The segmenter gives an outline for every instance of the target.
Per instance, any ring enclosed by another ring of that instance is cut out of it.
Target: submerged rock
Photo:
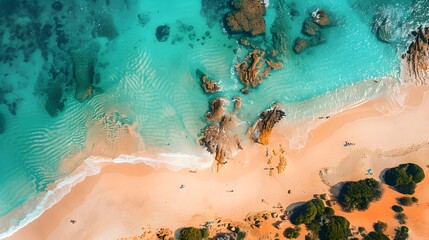
[[[110,40],[115,38],[118,36],[118,32],[114,23],[112,16],[109,14],[103,13],[105,14],[100,14],[95,17],[95,25],[94,30],[93,30],[96,36],[101,37],[105,37],[109,39]]]
[[[156,37],[159,42],[164,42],[168,40],[170,33],[170,27],[167,25],[160,25],[162,26],[158,26],[156,30]]]
[[[265,21],[263,17],[266,12],[266,8],[264,3],[260,0],[232,0],[232,6],[234,10],[227,13],[225,21],[226,21],[226,25],[231,33],[245,33],[249,34],[253,36],[263,34],[266,32],[266,25]]]
[[[0,134],[4,133],[5,131],[5,118],[3,114],[3,113],[0,112]]]
[[[393,10],[382,8],[375,14],[372,20],[372,28],[378,39],[381,41],[389,43],[393,41],[394,37],[395,25],[398,25],[395,23],[400,17]],[[396,20],[394,19],[397,18]]]
[[[294,47],[293,48],[295,52],[295,53],[299,54],[300,53],[310,45],[309,41],[305,39],[301,38],[297,38],[295,41]]]
[[[140,13],[139,15],[138,13],[138,20],[140,24],[144,27],[150,20],[150,16],[148,14],[144,13]]]
[[[429,83],[429,31],[429,27],[423,28],[421,25],[418,30],[412,33],[414,37],[414,41],[410,45],[407,52],[401,57],[407,61],[408,73],[410,77],[404,80],[411,81],[418,85],[426,84]]]
[[[97,56],[99,49],[99,45],[95,43],[90,45],[90,47],[77,50],[71,53],[73,63],[73,67],[74,77],[76,85],[75,97],[78,101],[83,102],[91,96],[93,92],[93,87],[95,71],[95,65],[97,60]]]
[[[254,142],[266,145],[269,143],[269,139],[271,134],[271,132],[276,123],[277,123],[285,116],[285,112],[281,110],[280,111],[280,106],[276,105],[271,108],[265,111],[260,114],[259,119],[255,124],[250,130],[251,133],[251,137]]]
[[[309,18],[308,18],[304,21],[302,29],[302,33],[308,36],[313,36],[317,34],[320,30],[320,29],[319,25],[314,22]]]
[[[61,11],[63,9],[63,5],[60,1],[56,1],[51,5],[52,9],[53,9],[57,11]]]
[[[62,90],[59,84],[56,84],[48,90],[48,98],[45,104],[45,108],[51,117],[53,117],[57,116],[59,112],[63,111],[65,106],[63,97]]]
[[[276,52],[282,54],[280,55],[284,55],[288,53],[287,47],[288,39],[287,33],[286,31],[287,27],[287,23],[285,11],[284,2],[279,0],[276,4],[276,17],[274,22],[270,30],[272,37],[273,47]]]

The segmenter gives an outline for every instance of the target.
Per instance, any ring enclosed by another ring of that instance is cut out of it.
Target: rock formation
[[[323,26],[327,26],[331,24],[331,21],[329,16],[325,11],[321,9],[318,9],[312,13],[312,17],[314,22],[323,27]]]
[[[295,53],[299,54],[300,53],[309,46],[309,41],[305,39],[301,38],[297,38],[295,41],[295,43],[293,48],[295,52]]]
[[[266,13],[266,9],[264,3],[260,0],[233,0],[231,4],[234,9],[226,14],[225,22],[228,29],[231,33],[244,33],[249,34],[253,36],[263,34],[266,32],[266,25],[265,21],[263,17]]]
[[[260,114],[259,119],[250,130],[251,137],[254,142],[266,145],[269,143],[269,139],[271,134],[271,132],[276,123],[277,123],[285,116],[285,112],[279,109],[281,108],[277,105],[274,105],[273,107],[265,111]]]
[[[159,42],[164,42],[168,40],[170,33],[170,27],[167,25],[160,25],[162,26],[158,26],[156,30],[156,37]]]
[[[266,58],[266,53],[261,50],[255,49],[251,52],[250,52],[244,61],[235,65],[235,69],[236,69],[239,75],[240,80],[245,86],[241,91],[246,95],[249,91],[248,87],[251,86],[254,88],[258,85],[262,83],[262,79],[268,76],[269,72],[273,69],[279,69],[284,65],[280,62],[277,62],[272,59]]]
[[[220,89],[216,81],[208,79],[208,75],[197,69],[196,74],[198,78],[202,81],[202,86],[206,93],[215,93],[219,91]]]
[[[409,73],[410,79],[412,81],[417,85],[426,84],[429,82],[429,72],[428,74],[429,66],[429,27],[424,28],[420,26],[417,31],[412,33],[415,38],[413,42],[410,45],[407,52],[401,57],[407,61],[407,65]]]
[[[211,110],[206,116],[207,121],[212,123],[202,130],[202,136],[199,141],[200,145],[205,147],[209,153],[214,154],[218,172],[221,165],[226,164],[228,159],[232,158],[233,151],[240,149],[242,149],[240,143],[240,138],[234,132],[238,121],[235,115],[239,109],[235,109],[233,114],[227,114],[225,108],[229,103],[227,99],[223,98],[216,98],[211,103]]]
[[[225,114],[226,110],[225,108],[229,103],[227,99],[223,98],[216,98],[212,100],[210,104],[210,110],[206,115],[206,120],[209,122],[213,121],[220,122]]]

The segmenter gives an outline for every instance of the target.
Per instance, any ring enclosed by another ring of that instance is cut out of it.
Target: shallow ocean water
[[[7,102],[17,102],[16,115],[12,114],[7,104],[0,104],[0,111],[5,117],[5,132],[0,135],[0,237],[8,235],[21,225],[31,220],[44,210],[40,204],[43,194],[52,189],[52,184],[70,174],[85,158],[80,159],[69,169],[60,169],[62,161],[68,156],[84,150],[88,127],[101,122],[112,129],[117,124],[133,124],[144,142],[144,151],[152,154],[167,153],[180,153],[201,157],[204,150],[197,143],[200,131],[206,124],[204,115],[208,110],[210,100],[220,96],[230,98],[240,95],[244,101],[239,117],[245,127],[257,118],[259,113],[276,102],[283,104],[290,119],[315,118],[322,112],[321,108],[338,111],[346,106],[360,103],[385,91],[387,87],[358,88],[347,91],[338,91],[367,80],[391,77],[399,79],[400,57],[406,46],[410,30],[428,21],[426,1],[384,0],[375,1],[353,0],[344,1],[328,0],[322,2],[309,0],[293,1],[284,0],[286,25],[289,41],[289,53],[284,59],[285,67],[278,71],[274,71],[255,89],[250,89],[250,94],[244,95],[239,91],[243,86],[237,79],[233,65],[247,52],[235,40],[229,38],[220,24],[214,24],[212,28],[208,27],[207,20],[201,13],[201,1],[131,1],[117,1],[107,6],[103,0],[90,6],[83,0],[66,2],[62,11],[56,12],[51,9],[51,1],[41,4],[39,20],[43,22],[52,21],[53,15],[64,16],[63,21],[68,36],[77,48],[89,46],[94,40],[100,44],[96,69],[100,75],[99,92],[83,104],[75,100],[72,92],[66,94],[65,109],[55,117],[49,116],[44,107],[45,96],[39,93],[40,76],[49,76],[45,62],[52,62],[53,57],[59,51],[50,51],[48,60],[44,60],[39,49],[26,62],[22,53],[18,50],[16,60],[0,63],[1,87],[10,86],[13,90],[3,94]],[[318,7],[329,12],[335,24],[323,30],[326,39],[325,43],[308,49],[299,55],[294,54],[291,48],[295,37],[303,37],[301,32],[302,22]],[[395,40],[389,44],[379,41],[372,30],[372,20],[375,13],[380,11],[395,16],[398,25],[395,32]],[[115,39],[97,38],[86,42],[79,39],[92,39],[88,19],[93,14],[110,14],[119,34]],[[220,83],[222,91],[212,95],[205,94],[195,73],[198,68]],[[155,36],[156,27],[168,23],[171,32],[167,42],[158,42]],[[271,39],[269,28],[275,17],[277,1],[271,0],[267,12],[267,42]],[[11,14],[12,24],[31,21],[36,18]],[[322,95],[342,93],[328,104],[317,101]],[[5,29],[0,43],[4,47],[14,43]],[[289,13],[292,6],[300,15],[292,17]],[[55,40],[49,39],[48,45],[55,49]],[[305,102],[308,109],[296,108]],[[50,202],[58,201],[53,194]],[[188,26],[193,26],[192,30],[182,30]],[[195,39],[191,40],[190,34],[195,34]],[[114,120],[102,122],[108,118]]]

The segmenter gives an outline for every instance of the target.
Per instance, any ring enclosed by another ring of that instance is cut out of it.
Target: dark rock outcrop
[[[170,27],[167,25],[160,25],[162,26],[158,26],[156,30],[156,37],[159,42],[164,42],[168,40],[170,33]]]
[[[234,9],[226,14],[226,20],[225,18],[226,25],[231,33],[245,33],[249,34],[253,36],[263,34],[266,32],[266,25],[265,21],[263,17],[266,12],[266,8],[264,4],[261,0],[233,0],[231,5]]]
[[[269,143],[269,139],[271,135],[271,132],[276,123],[277,123],[285,116],[285,112],[281,110],[279,106],[278,105],[274,105],[273,107],[265,111],[260,114],[259,119],[250,130],[251,137],[254,142],[266,145]]]
[[[410,45],[407,52],[401,57],[407,61],[408,73],[410,78],[405,80],[411,81],[418,85],[425,84],[429,83],[429,76],[428,72],[429,68],[429,27],[420,27],[417,31],[412,33],[414,37],[414,41]]]

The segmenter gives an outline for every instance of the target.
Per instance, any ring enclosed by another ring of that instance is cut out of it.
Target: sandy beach
[[[427,158],[429,154],[429,128],[423,119],[429,119],[429,98],[428,87],[414,87],[407,89],[409,93],[405,107],[396,114],[384,115],[375,109],[387,100],[381,97],[332,117],[314,130],[306,147],[301,150],[291,150],[281,134],[282,129],[278,127],[274,129],[270,144],[266,146],[249,144],[218,173],[211,169],[197,172],[186,170],[174,172],[164,169],[155,169],[143,164],[113,164],[103,167],[100,174],[88,177],[82,182],[73,187],[72,191],[40,217],[7,239],[153,239],[156,229],[164,227],[174,230],[186,226],[200,226],[208,221],[214,221],[219,218],[241,221],[250,213],[286,209],[292,204],[312,199],[314,194],[330,193],[330,187],[342,181],[362,179],[369,176],[366,171],[371,168],[377,181],[381,172],[386,168],[395,166],[400,163],[413,162],[422,166],[428,175]],[[335,206],[336,213],[348,218],[353,227],[363,226],[370,232],[373,223],[379,220],[387,222],[389,226],[387,234],[393,236],[395,227],[400,226],[393,217],[394,213],[390,208],[400,194],[384,185],[385,193],[381,200],[371,205],[368,211],[363,212],[343,213]],[[411,239],[428,239],[429,229],[425,227],[429,222],[429,181],[427,177],[418,187],[415,196],[420,200],[418,205],[406,208]],[[269,176],[266,153],[267,149],[278,151],[280,143],[286,151],[287,167],[283,173]],[[276,233],[283,239],[282,232],[290,223],[285,220],[281,231],[268,224],[250,232],[249,239],[268,239]],[[343,147],[344,141],[354,142],[355,146]]]

